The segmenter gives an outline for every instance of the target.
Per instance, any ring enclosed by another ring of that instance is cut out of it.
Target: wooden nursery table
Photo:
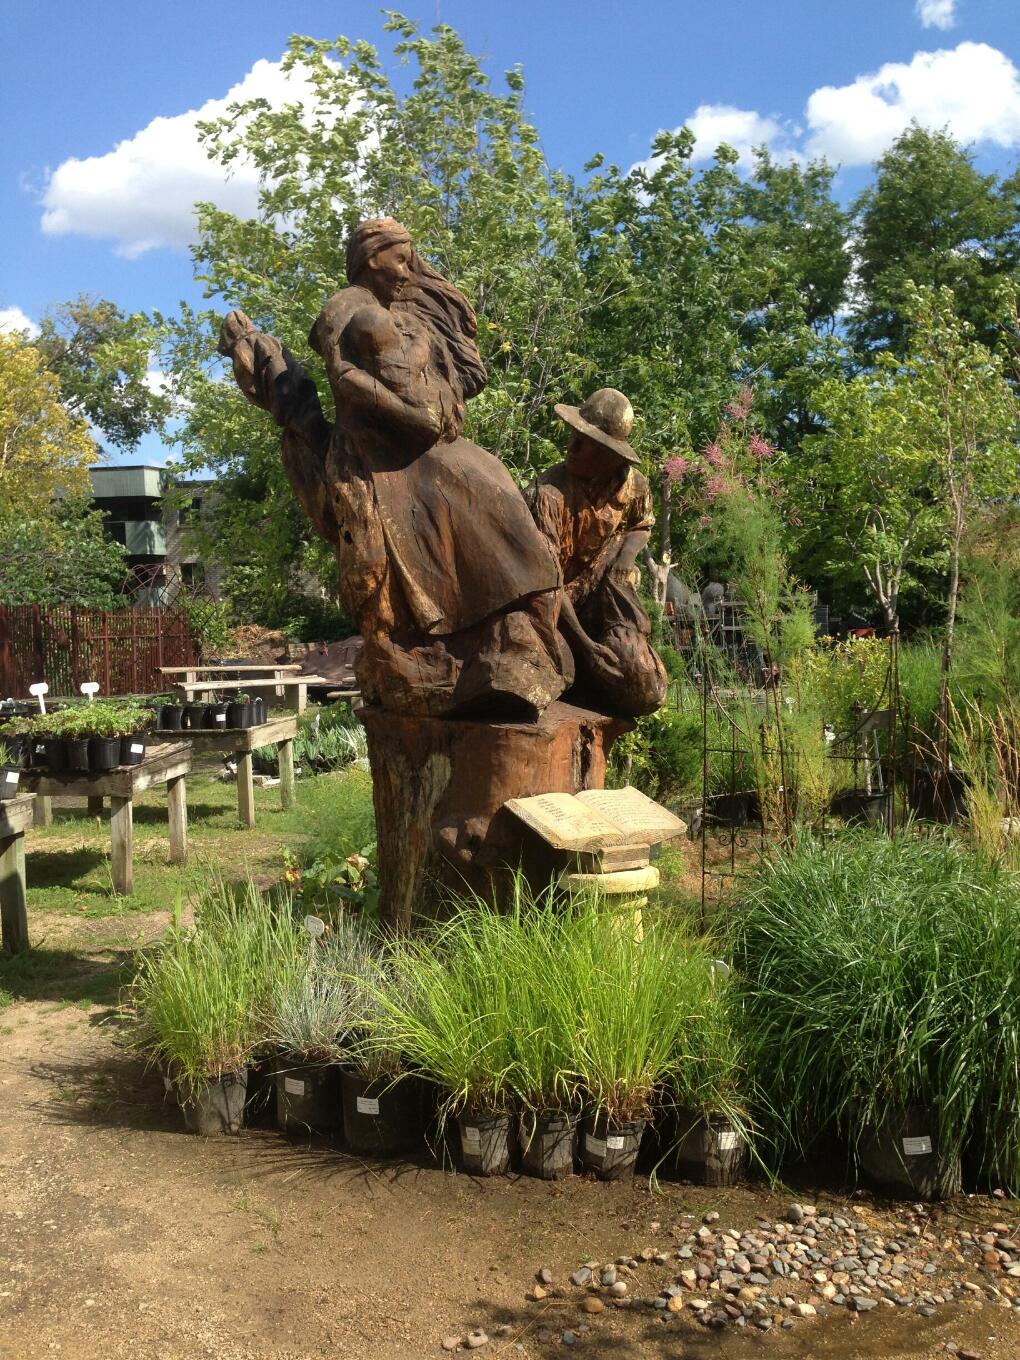
[[[22,784],[43,798],[76,797],[88,799],[90,811],[101,811],[103,798],[110,797],[111,807],[112,877],[115,892],[126,895],[133,891],[133,802],[136,795],[150,788],[165,785],[167,790],[170,855],[170,863],[185,863],[187,856],[187,812],[185,779],[191,768],[191,749],[187,742],[176,740],[149,747],[141,763],[134,766],[123,766],[109,772],[29,771],[22,776]]]
[[[184,702],[202,702],[205,697],[218,692],[243,692],[254,695],[262,695],[268,708],[282,700],[282,705],[300,714],[306,710],[308,686],[328,686],[331,682],[317,675],[294,675],[301,668],[298,663],[273,665],[252,665],[229,668],[218,667],[162,668],[163,675],[184,674],[184,679],[176,683],[176,687],[184,691]]]
[[[294,741],[297,734],[297,718],[289,716],[269,719],[266,723],[246,729],[188,729],[174,735],[183,741],[190,742],[200,751],[235,755],[237,763],[238,806],[239,818],[246,828],[255,829],[255,813],[252,752],[259,747],[276,745],[279,757],[281,803],[284,810],[290,810],[294,800]]]
[[[31,822],[35,797],[30,793],[22,793],[15,799],[0,801],[0,944],[13,954],[28,948],[27,906],[25,872],[24,833]]]

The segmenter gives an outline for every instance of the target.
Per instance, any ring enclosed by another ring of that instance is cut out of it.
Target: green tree
[[[910,339],[910,287],[950,288],[959,315],[985,344],[992,344],[997,326],[996,290],[999,279],[1015,267],[1019,217],[1016,181],[1000,184],[995,175],[982,175],[975,168],[972,155],[946,133],[911,125],[877,163],[875,181],[858,198],[858,273],[861,297],[852,325],[853,340],[862,354],[886,347],[904,355]]]
[[[149,375],[156,336],[150,320],[142,314],[126,315],[111,302],[82,295],[75,300],[59,303],[43,316],[35,346],[44,354],[48,367],[60,378],[63,403],[73,415],[86,418],[113,444],[128,451],[136,447],[143,434],[159,428],[170,410],[167,396],[150,385]]]
[[[83,422],[70,414],[62,401],[59,380],[46,366],[43,354],[19,336],[0,333],[0,514],[16,513],[30,517],[45,515],[56,495],[83,495],[88,489],[88,468],[97,460],[98,452]]]
[[[0,602],[10,605],[39,603],[111,608],[126,603],[119,593],[127,572],[125,549],[105,537],[101,513],[91,510],[87,500],[63,500],[48,513],[25,514],[12,507],[0,512]]]

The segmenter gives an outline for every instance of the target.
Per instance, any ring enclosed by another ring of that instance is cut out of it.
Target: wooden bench
[[[297,717],[275,718],[252,728],[219,730],[202,728],[185,730],[179,734],[174,734],[176,739],[191,742],[196,750],[216,753],[235,754],[237,762],[238,806],[239,820],[249,829],[255,828],[255,815],[252,753],[259,747],[276,745],[279,755],[281,803],[284,810],[290,810],[294,801],[294,741],[297,734]]]
[[[13,955],[28,948],[27,899],[26,895],[24,833],[32,821],[35,796],[30,793],[21,793],[15,799],[0,801],[0,944]]]
[[[307,709],[307,686],[328,686],[331,682],[321,677],[303,675],[299,677],[281,677],[277,680],[254,684],[248,680],[195,680],[178,683],[176,687],[183,690],[186,702],[202,702],[204,696],[221,692],[226,693],[242,691],[250,695],[262,694],[266,699],[267,707],[278,699],[278,692],[282,691],[284,705],[300,715]]]
[[[141,764],[123,767],[107,772],[49,771],[28,771],[22,775],[22,787],[38,795],[37,804],[45,803],[36,824],[46,824],[49,819],[49,800],[54,797],[86,798],[91,812],[100,814],[105,797],[110,797],[111,809],[112,882],[116,893],[126,895],[133,891],[133,802],[136,795],[150,788],[165,785],[167,790],[170,851],[170,862],[184,864],[187,857],[187,812],[185,779],[191,768],[191,747],[180,739],[149,747]]]

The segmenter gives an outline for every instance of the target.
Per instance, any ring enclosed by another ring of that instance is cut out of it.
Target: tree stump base
[[[554,869],[547,848],[503,807],[509,799],[554,792],[571,793],[604,787],[606,761],[615,740],[634,725],[627,720],[556,702],[534,723],[506,723],[411,716],[366,706],[358,713],[366,730],[376,819],[381,918],[392,929],[406,929],[426,899],[425,883],[462,887],[498,901],[514,871],[519,867],[536,887],[544,886]]]

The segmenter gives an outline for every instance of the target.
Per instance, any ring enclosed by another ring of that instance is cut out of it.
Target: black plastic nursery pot
[[[722,1187],[735,1184],[744,1168],[747,1150],[745,1141],[741,1133],[727,1117],[721,1114],[705,1114],[690,1110],[676,1110],[676,1168],[678,1175],[697,1184],[712,1187]]]
[[[278,1127],[289,1132],[326,1134],[340,1127],[342,1117],[339,1086],[340,1070],[336,1066],[305,1064],[284,1054],[278,1059],[274,1076],[276,1099],[276,1120]]]
[[[862,1175],[881,1189],[897,1195],[926,1200],[943,1200],[960,1192],[962,1180],[961,1157],[941,1153],[938,1146],[937,1123],[929,1106],[910,1106],[903,1113],[891,1112],[879,1127],[870,1126],[863,1130],[857,1149],[857,1160]]]
[[[559,1111],[547,1111],[521,1116],[521,1142],[523,1170],[528,1174],[550,1180],[560,1179],[573,1174],[579,1120],[579,1116]]]
[[[420,1093],[415,1082],[405,1079],[393,1084],[391,1077],[369,1078],[344,1070],[341,1078],[343,1123],[347,1143],[352,1152],[380,1156],[390,1156],[409,1151],[420,1145],[423,1135]]]
[[[186,704],[182,710],[182,729],[199,729],[207,726],[205,719],[209,706],[203,703]]]
[[[225,730],[227,726],[228,704],[224,702],[207,705],[202,726],[208,730]]]
[[[30,740],[26,757],[27,766],[32,769],[48,768],[47,747],[47,738],[38,737]]]
[[[266,1055],[249,1061],[247,1072],[247,1083],[245,1109],[245,1124],[275,1122],[276,1100],[275,1072],[278,1059],[276,1055]]]
[[[842,818],[848,822],[889,828],[891,820],[892,791],[870,792],[862,790],[850,790],[837,795],[832,799],[830,810],[833,815]]]
[[[6,801],[14,799],[19,793],[22,770],[21,765],[5,764],[0,766],[0,801]]]
[[[184,710],[177,704],[165,704],[160,706],[157,716],[157,724],[160,730],[176,731],[181,730]]]
[[[126,766],[132,766],[140,764],[144,760],[146,745],[146,739],[143,733],[137,732],[120,738],[120,764]]]
[[[266,703],[263,696],[257,696],[252,700],[253,720],[253,726],[262,725],[267,720],[267,714]]]
[[[247,1070],[224,1074],[219,1078],[210,1081],[193,1095],[178,1095],[186,1129],[190,1132],[206,1136],[225,1134],[237,1135],[242,1127],[245,1105],[247,1082]]]
[[[92,771],[107,771],[117,768],[120,764],[120,757],[121,741],[119,737],[111,738],[95,736],[89,739],[89,760]]]
[[[457,1120],[463,1170],[471,1174],[489,1176],[505,1175],[510,1166],[511,1154],[511,1117],[507,1114],[462,1114]]]
[[[66,768],[73,771],[87,772],[90,768],[89,759],[89,738],[70,738],[64,738]]]
[[[45,752],[44,758],[46,767],[52,771],[60,771],[68,768],[66,747],[64,739],[57,737],[47,737],[44,742]]]
[[[746,826],[750,820],[753,796],[750,791],[736,791],[738,792],[710,795],[704,802],[703,821],[710,825],[738,827]]]
[[[254,709],[252,704],[248,702],[232,702],[227,704],[226,717],[226,726],[232,729],[247,729],[253,725],[254,717]]]
[[[580,1148],[581,1162],[587,1168],[594,1171],[600,1180],[614,1180],[633,1174],[646,1124],[645,1118],[623,1121],[614,1120],[603,1111],[585,1121]]]

